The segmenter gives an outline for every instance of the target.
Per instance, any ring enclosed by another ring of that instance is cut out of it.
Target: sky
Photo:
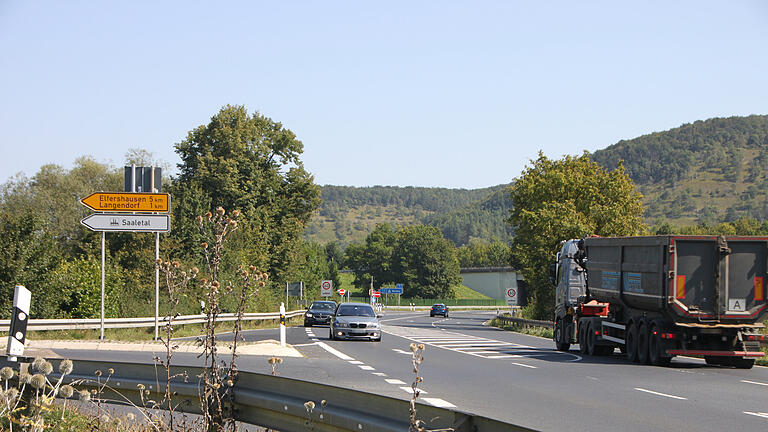
[[[623,140],[709,118],[768,113],[768,1],[645,1],[641,2],[505,1],[233,1],[223,2],[177,1],[83,2],[0,0],[0,184],[21,172],[31,178],[43,164],[55,163],[69,170],[77,158],[87,155],[120,168],[129,149],[143,148],[173,168],[180,161],[173,148],[196,126],[207,124],[224,104],[243,105],[252,113],[258,111],[292,130],[304,144],[303,163],[318,184],[365,186],[379,185],[478,188],[511,182],[541,152],[552,159],[598,150]]]

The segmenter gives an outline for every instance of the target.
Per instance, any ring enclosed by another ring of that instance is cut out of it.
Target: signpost
[[[93,231],[139,232],[168,232],[170,229],[170,216],[166,214],[144,214],[94,213],[81,220],[81,224]]]
[[[163,193],[136,193],[96,192],[80,200],[82,204],[91,209],[96,211],[123,212],[156,212],[165,213],[169,212],[170,199],[169,194]]]
[[[333,286],[333,281],[329,280],[325,280],[321,281],[321,288],[320,293],[321,297],[330,297],[332,296]]]

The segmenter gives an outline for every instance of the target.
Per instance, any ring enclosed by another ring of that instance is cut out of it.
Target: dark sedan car
[[[334,313],[336,308],[336,303],[333,301],[314,301],[304,316],[304,327],[310,327],[316,324],[330,324],[330,320]]]
[[[440,315],[447,318],[449,316],[448,307],[444,304],[434,304],[431,308],[430,313],[430,317],[433,317],[437,315]]]

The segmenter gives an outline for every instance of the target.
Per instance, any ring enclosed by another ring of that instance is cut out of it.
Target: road
[[[410,342],[425,343],[426,349],[420,373],[424,378],[420,400],[439,406],[449,407],[544,431],[595,431],[602,430],[647,431],[672,430],[679,431],[768,430],[768,368],[756,367],[749,371],[708,366],[698,359],[676,357],[668,368],[631,364],[617,354],[610,357],[581,357],[576,350],[566,353],[555,351],[551,340],[496,329],[482,325],[494,315],[490,312],[454,311],[449,318],[430,318],[426,312],[386,312],[382,320],[384,335],[382,342],[352,341],[329,341],[327,327],[292,327],[287,330],[288,343],[293,345],[303,354],[304,358],[286,358],[278,370],[281,375],[407,399],[414,376],[411,364]],[[152,362],[150,353],[114,353],[98,351],[57,350],[57,354],[74,358]],[[264,357],[249,356],[239,359],[238,364],[244,371],[267,372],[271,370]],[[277,339],[277,330],[245,331],[246,340]],[[176,354],[175,364],[200,364],[194,354]]]

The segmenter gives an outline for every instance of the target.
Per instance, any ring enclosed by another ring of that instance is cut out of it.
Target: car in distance
[[[310,327],[317,324],[330,324],[331,318],[335,311],[337,304],[333,301],[314,301],[304,316],[304,327]]]
[[[444,304],[433,304],[430,310],[430,317],[433,317],[437,315],[440,315],[447,318],[449,316],[448,307]]]
[[[342,303],[337,307],[330,324],[330,340],[351,339],[366,339],[379,342],[381,339],[381,325],[377,319],[381,316],[376,314],[372,306],[366,303]]]

